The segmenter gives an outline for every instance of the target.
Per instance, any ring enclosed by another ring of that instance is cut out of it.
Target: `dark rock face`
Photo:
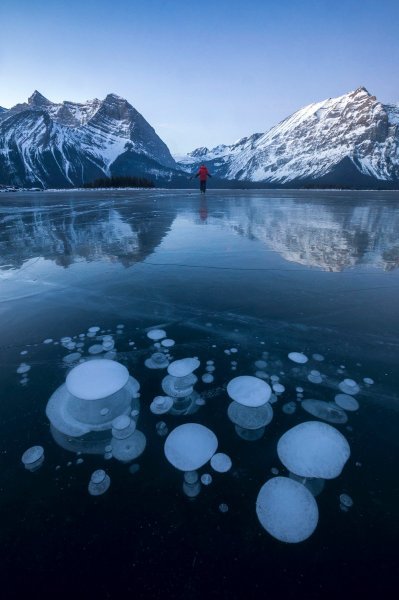
[[[18,104],[9,110],[0,110],[0,184],[28,187],[63,187],[80,186],[97,178],[111,175],[149,175],[145,169],[148,162],[159,177],[169,178],[176,169],[176,164],[167,147],[146,120],[123,98],[110,94],[102,101],[96,99],[82,104],[66,101],[61,104],[52,103],[35,90],[27,103]],[[123,163],[123,170],[118,170]]]

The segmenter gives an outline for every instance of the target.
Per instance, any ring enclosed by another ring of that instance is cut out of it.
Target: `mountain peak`
[[[358,88],[351,93],[351,95],[364,94],[364,93],[369,96],[371,96],[371,95],[368,91],[364,86],[359,86]]]
[[[28,99],[28,104],[32,106],[43,106],[53,104],[39,92],[36,89]]]

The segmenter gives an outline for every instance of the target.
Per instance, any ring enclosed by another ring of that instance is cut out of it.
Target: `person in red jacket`
[[[201,193],[205,193],[206,191],[206,187],[207,177],[212,177],[207,168],[204,164],[201,164],[197,173],[196,173],[195,177],[199,177],[200,185],[200,189]]]

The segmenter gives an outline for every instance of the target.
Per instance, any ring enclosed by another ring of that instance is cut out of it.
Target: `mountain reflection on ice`
[[[76,573],[82,595],[103,597],[121,595],[185,598],[237,598],[252,597],[318,598],[366,589],[375,593],[391,589],[396,571],[397,493],[392,483],[397,464],[397,314],[398,298],[397,241],[398,207],[391,193],[211,191],[206,198],[206,218],[197,193],[152,191],[145,192],[32,194],[0,196],[1,316],[2,462],[2,567],[15,588],[40,590],[43,599],[53,583],[71,596],[76,593]],[[73,424],[54,410],[52,427],[44,412],[49,398],[62,386],[73,367],[105,359],[122,364],[141,385],[115,415],[99,397],[96,415],[81,428],[82,407],[72,402]],[[290,443],[281,462],[276,448],[284,435],[306,421],[345,443],[315,468],[311,441],[295,440],[304,452],[303,459]],[[254,377],[274,390],[265,405],[248,407],[228,397],[227,384],[241,376]],[[166,461],[165,440],[182,425],[203,425],[210,445],[203,460],[189,436],[172,435],[172,454],[178,450],[180,470]],[[40,464],[29,472],[21,460],[27,449],[43,448]],[[231,460],[231,469],[214,470],[209,462],[215,451]],[[327,425],[320,418],[343,412],[347,421]],[[264,512],[264,500],[272,496],[273,513]],[[311,416],[302,406],[310,400],[317,413]],[[280,510],[298,499],[297,512]],[[182,369],[188,356],[196,374]],[[105,421],[109,427],[105,432],[92,430]],[[165,336],[155,340],[150,331],[162,331]],[[264,484],[282,478],[272,490]]]

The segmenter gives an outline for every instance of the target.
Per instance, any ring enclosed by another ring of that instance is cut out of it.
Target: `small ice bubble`
[[[212,456],[210,461],[211,467],[217,472],[224,473],[230,470],[232,466],[232,462],[230,458],[227,454],[221,453],[217,453]]]
[[[225,349],[224,352],[226,355],[230,355],[231,353],[229,349]]]
[[[105,407],[100,410],[100,415],[102,416],[106,416],[109,412],[109,408]]]
[[[234,347],[232,348],[230,348],[230,352],[233,353],[237,353],[238,351],[238,349]]]
[[[92,355],[99,354],[104,351],[103,345],[101,344],[94,344],[88,348],[88,353]]]
[[[201,477],[201,481],[203,485],[207,485],[206,486],[211,484],[213,479],[211,475],[207,473],[204,473]]]
[[[134,463],[130,465],[128,469],[129,473],[132,475],[136,474],[140,469],[140,465],[136,463]]]
[[[303,393],[304,389],[303,388],[298,386],[297,388],[296,386],[296,391],[299,393]]]
[[[21,459],[26,469],[33,471],[40,467],[44,460],[44,448],[38,445],[28,448],[23,454]]]
[[[132,417],[135,417],[139,415],[139,410],[135,409],[133,409],[130,414],[131,414]]]
[[[292,352],[288,354],[288,358],[292,361],[298,364],[304,364],[308,362],[308,358],[305,354],[297,352]]]
[[[100,327],[96,326],[91,326],[93,327],[89,327],[88,332],[90,333],[94,333],[94,334],[98,332],[99,330],[100,332]]]
[[[270,380],[273,382],[278,382],[280,378],[276,375],[274,373],[272,376],[271,374]]]
[[[201,397],[200,397],[195,400],[195,404],[198,406],[204,406],[206,403],[205,399]]]
[[[212,327],[213,326],[212,323],[209,322],[205,324],[207,328],[208,327]]]
[[[129,345],[130,346],[134,346],[135,344],[135,342],[131,342],[133,341],[129,342],[128,346]]]
[[[314,354],[312,354],[312,358],[316,361],[321,362],[325,360],[325,357],[323,355],[316,353]]]
[[[274,392],[278,394],[280,394],[284,392],[285,391],[285,387],[281,384],[277,383],[274,383],[272,387]]]
[[[212,360],[207,360],[206,363],[206,365],[210,365],[208,366],[214,365],[214,361]]]
[[[63,362],[65,362],[67,364],[71,364],[78,361],[81,357],[82,356],[81,353],[77,352],[74,352],[63,357]]]
[[[110,478],[104,470],[100,469],[93,472],[89,483],[88,488],[89,494],[95,496],[100,495],[106,492],[110,485]]]
[[[166,338],[166,334],[167,335],[165,331],[161,329],[152,329],[154,330],[150,330],[147,334],[147,337],[152,340],[155,341],[162,340],[160,339]]]
[[[267,366],[267,362],[263,360],[258,360],[256,361],[255,362],[255,366],[258,370],[262,370],[266,368]]]
[[[64,345],[68,350],[74,350],[76,346],[76,343],[71,341]]]
[[[164,436],[168,434],[168,428],[165,422],[163,421],[161,421],[156,424],[156,430],[159,436]]]
[[[28,354],[28,351],[26,350],[24,350],[20,352],[20,355],[24,355]]]
[[[104,454],[104,458],[105,460],[109,460],[113,458],[113,456],[112,452],[105,452]]]
[[[210,347],[215,348],[218,346],[214,344]]]
[[[123,324],[119,324],[115,327],[118,329],[124,329],[125,327],[125,325]]]
[[[31,368],[32,367],[25,363],[21,363],[16,372],[19,374],[23,374],[28,372]]]
[[[264,371],[256,371],[255,374],[255,376],[261,379],[267,379],[269,378],[268,374]]]
[[[363,382],[368,385],[372,385],[374,384],[374,380],[372,378],[366,377],[364,379],[363,377]]]
[[[174,346],[175,345],[175,341],[172,339],[164,339],[161,341],[161,345],[166,348],[169,348]]]
[[[214,372],[215,371],[215,367],[213,365],[210,365],[206,366],[206,371],[210,373]]]
[[[225,503],[221,503],[219,506],[219,511],[222,513],[227,513],[229,509],[228,505]]]
[[[48,338],[44,340],[43,343],[44,344],[49,344],[53,342],[53,339],[52,338]]]
[[[208,384],[213,382],[214,381],[214,377],[209,373],[207,373],[201,376],[203,377],[201,378],[204,383],[208,383]]]
[[[353,506],[353,501],[351,497],[347,494],[343,493],[339,496],[340,503],[347,508],[349,508]]]
[[[83,463],[84,461],[82,458],[78,458],[76,461],[76,465],[79,465]]]
[[[189,484],[192,484],[197,483],[199,478],[198,473],[198,472],[194,470],[192,471],[188,471],[184,473],[184,481]]]
[[[292,401],[287,403],[282,406],[282,409],[285,414],[293,414],[296,410],[297,406],[295,402]]]
[[[279,473],[279,469],[274,467],[272,468],[271,469],[271,473],[275,475],[278,475]]]

